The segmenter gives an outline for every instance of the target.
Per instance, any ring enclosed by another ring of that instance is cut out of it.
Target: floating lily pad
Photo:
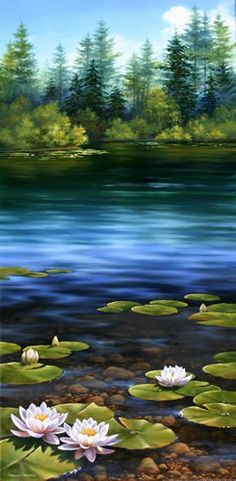
[[[45,345],[37,345],[27,346],[24,350],[24,351],[30,349],[28,348],[32,348],[36,350],[39,354],[40,359],[58,359],[63,358],[68,356],[74,351],[80,351],[85,350],[89,348],[89,345],[83,342],[71,341],[59,341],[59,346]]]
[[[45,272],[51,275],[52,274],[54,274],[69,273],[73,271],[70,269],[45,269]]]
[[[236,405],[236,391],[235,391],[216,390],[218,391],[207,391],[194,397],[193,402],[199,405],[205,405],[211,403],[224,403],[229,404]]]
[[[224,363],[210,364],[203,367],[203,371],[214,376],[226,378],[224,379],[236,379],[236,362],[230,362],[228,363]]]
[[[214,356],[214,359],[219,362],[236,362],[236,351],[230,351],[226,352],[223,352],[219,353]]]
[[[16,352],[22,349],[21,348],[18,344],[17,344],[9,342],[5,342],[1,341],[0,344],[0,355],[9,354]]]
[[[154,300],[149,302],[150,305],[154,305],[158,304],[168,306],[170,307],[181,308],[187,307],[189,305],[185,302],[176,300]]]
[[[108,307],[106,306],[96,309],[101,312],[110,313],[114,313],[114,314],[122,312],[122,309]]]
[[[8,481],[12,479],[17,479],[17,481],[24,481],[29,478],[32,481],[40,481],[58,477],[75,469],[78,470],[80,467],[78,463],[79,462],[63,460],[61,455],[57,453],[50,447],[45,448],[39,447],[36,450],[32,449],[27,449],[23,446],[17,448],[12,440],[13,439],[7,439],[0,442],[2,458],[2,481]]]
[[[216,295],[211,294],[197,293],[192,293],[184,296],[184,298],[189,300],[196,301],[213,301],[220,300],[220,297]]]
[[[236,313],[232,313],[214,312],[206,311],[208,312],[200,313],[196,313],[192,314],[189,318],[191,320],[196,320],[199,324],[212,326],[227,327],[236,327]]]
[[[170,315],[178,313],[178,311],[175,307],[171,307],[158,304],[153,305],[147,304],[149,305],[141,305],[133,307],[132,308],[131,310],[136,313],[145,315],[158,316],[163,316]]]
[[[123,311],[126,311],[131,309],[132,307],[140,305],[138,302],[130,301],[115,301],[107,303],[106,307],[114,309],[119,309]]]
[[[160,448],[173,442],[176,437],[172,430],[169,429],[159,423],[152,423],[145,420],[141,420],[120,418],[118,423],[114,418],[114,412],[108,408],[92,403],[88,405],[82,404],[73,404],[57,405],[56,408],[58,412],[68,412],[67,422],[73,423],[77,418],[81,420],[92,417],[98,422],[105,421],[110,425],[109,434],[119,434],[121,442],[115,445],[115,447],[138,450],[145,449]]]
[[[14,428],[13,427],[13,424],[11,418],[11,414],[19,415],[18,414],[18,408],[6,407],[0,407],[1,424],[1,428],[0,437],[3,438],[9,437],[9,435],[11,435],[10,429]]]
[[[3,384],[29,384],[46,382],[58,377],[62,374],[62,370],[58,366],[43,365],[39,363],[35,364],[27,365],[23,365],[20,363],[14,362],[9,363],[4,363],[0,364],[0,377]]]
[[[217,303],[219,304],[214,304],[210,306],[208,306],[208,311],[211,312],[213,311],[214,312],[232,313],[236,313],[236,304],[234,303]]]
[[[48,274],[45,272],[34,272],[32,271],[24,275],[24,277],[37,278],[43,278],[48,277]]]
[[[207,390],[218,390],[217,386],[211,385],[209,383],[200,381],[189,381],[185,386],[179,387],[166,388],[161,386],[157,384],[142,384],[133,386],[129,388],[129,393],[135,397],[145,400],[158,401],[170,401],[180,399],[187,396],[194,397],[198,394]]]
[[[196,423],[201,424],[212,427],[229,428],[236,427],[236,406],[230,404],[218,403],[208,403],[205,408],[194,406],[188,407],[183,409],[180,414],[188,420]]]
[[[21,267],[17,267],[12,266],[8,267],[0,267],[0,276],[4,276],[2,277],[9,276],[19,276],[24,275],[30,272],[27,268]]]

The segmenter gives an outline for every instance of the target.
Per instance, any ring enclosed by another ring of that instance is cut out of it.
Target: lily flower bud
[[[199,309],[199,312],[202,313],[206,312],[207,311],[207,307],[204,303],[202,304],[201,305]]]
[[[39,359],[39,353],[35,350],[32,348],[30,348],[26,350],[22,353],[21,360],[22,364],[28,365],[36,363],[38,363]]]
[[[52,340],[51,345],[52,347],[56,347],[59,346],[59,340],[57,336],[54,336]]]

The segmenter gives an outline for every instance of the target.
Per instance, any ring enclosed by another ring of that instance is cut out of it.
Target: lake
[[[2,339],[24,345],[49,343],[54,335],[64,340],[82,340],[91,346],[88,351],[74,354],[55,363],[64,369],[64,376],[49,383],[24,386],[3,386],[2,395],[4,406],[13,406],[46,400],[53,405],[62,402],[94,402],[107,405],[126,417],[147,417],[168,423],[179,436],[178,441],[190,446],[192,457],[171,456],[169,449],[132,453],[123,450],[99,460],[95,467],[85,466],[84,471],[94,478],[102,469],[111,476],[136,477],[141,460],[150,455],[158,465],[166,464],[153,479],[172,480],[171,470],[179,472],[183,480],[203,479],[194,459],[209,456],[208,462],[215,462],[212,472],[218,471],[218,479],[233,479],[231,470],[236,464],[234,449],[235,430],[221,430],[190,423],[178,417],[183,407],[192,405],[191,398],[168,402],[143,401],[129,395],[127,390],[131,385],[148,382],[143,373],[150,369],[159,369],[166,364],[180,364],[203,380],[227,389],[233,389],[232,381],[213,377],[201,371],[202,367],[213,362],[213,354],[224,351],[232,351],[234,347],[233,328],[202,325],[188,319],[190,314],[198,311],[199,304],[190,303],[189,307],[174,316],[161,317],[140,315],[133,312],[102,313],[96,309],[114,300],[130,300],[145,304],[154,299],[183,299],[183,295],[194,292],[212,293],[221,297],[221,302],[235,302],[236,236],[236,146],[158,146],[154,144],[107,144],[96,145],[96,150],[82,157],[72,151],[54,152],[0,154],[3,205],[1,213],[2,231],[2,266],[22,266],[38,272],[51,268],[66,268],[73,272],[52,275],[45,278],[13,277],[1,283],[2,295]],[[110,366],[126,369],[131,375],[114,377],[105,375]],[[203,471],[205,480],[212,479],[211,472]],[[15,354],[8,359],[17,360],[19,356]]]

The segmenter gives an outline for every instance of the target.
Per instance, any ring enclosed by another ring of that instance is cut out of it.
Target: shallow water
[[[134,313],[104,314],[95,309],[114,299],[133,300],[145,303],[152,299],[164,298],[180,299],[188,292],[211,292],[220,295],[223,301],[235,301],[236,147],[162,147],[140,144],[140,145],[112,144],[96,146],[107,151],[101,155],[74,158],[69,151],[58,157],[50,153],[34,154],[34,156],[0,154],[4,205],[1,207],[2,245],[3,246],[1,265],[22,266],[38,271],[54,267],[70,268],[73,272],[40,279],[16,277],[2,283],[2,339],[19,342],[21,345],[47,343],[56,334],[65,340],[82,340],[92,345],[88,352],[74,353],[71,357],[55,362],[66,369],[63,377],[50,383],[17,388],[12,385],[1,389],[4,405],[18,406],[19,399],[26,404],[30,401],[47,399],[60,403],[60,399],[82,402],[102,393],[105,404],[114,406],[116,403],[105,396],[118,393],[126,398],[116,408],[123,416],[149,416],[177,415],[176,429],[180,440],[211,455],[228,462],[234,460],[233,434],[225,433],[221,440],[214,434],[218,429],[210,429],[178,420],[178,413],[182,407],[192,404],[191,399],[176,402],[156,403],[134,399],[127,394],[127,388],[137,382],[145,382],[144,370],[131,369],[134,361],[148,362],[153,369],[161,367],[164,363],[179,363],[208,381],[232,390],[232,382],[215,379],[201,372],[202,365],[212,362],[212,355],[225,350],[234,350],[233,329],[203,326],[187,319],[190,312],[196,312],[196,304],[174,316],[165,318],[143,316]],[[135,472],[136,465],[145,454],[132,453],[134,466],[129,466],[130,456],[123,451],[115,454],[111,460],[99,460],[111,474]],[[111,379],[104,384],[89,379],[88,375],[104,383],[104,370],[110,365],[121,366],[135,373],[133,379],[122,380]],[[82,394],[69,393],[72,385],[78,383],[88,389]],[[146,354],[145,347],[155,346],[161,349],[156,358]],[[17,354],[9,359],[17,359]]]

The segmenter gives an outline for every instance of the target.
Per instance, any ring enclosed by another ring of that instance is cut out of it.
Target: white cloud
[[[169,34],[171,33],[176,29],[181,33],[184,29],[187,22],[189,21],[191,13],[191,9],[189,9],[183,6],[173,6],[162,15],[163,20],[167,22],[168,26],[164,31],[165,34]]]

